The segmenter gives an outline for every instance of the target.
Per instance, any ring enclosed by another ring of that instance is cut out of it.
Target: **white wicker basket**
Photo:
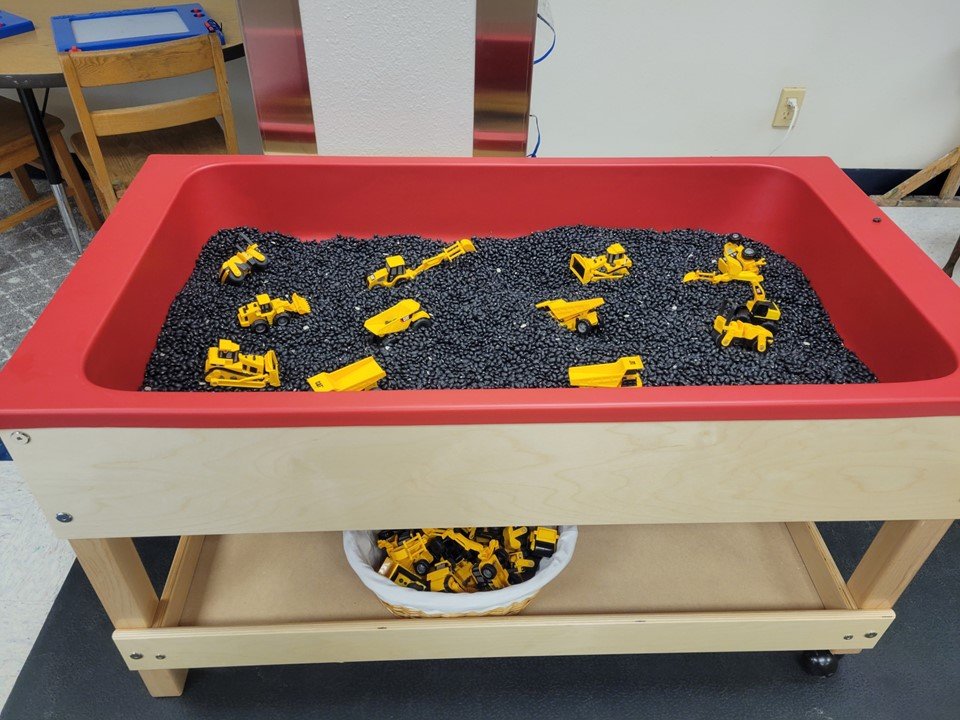
[[[557,550],[553,556],[543,559],[534,577],[522,583],[497,590],[472,593],[423,592],[399,586],[379,573],[374,566],[382,556],[382,551],[376,546],[376,533],[369,531],[347,531],[343,533],[344,550],[349,564],[359,578],[393,614],[402,617],[454,617],[516,614],[526,607],[539,591],[556,577],[569,564],[577,541],[578,531],[576,526],[560,526]]]

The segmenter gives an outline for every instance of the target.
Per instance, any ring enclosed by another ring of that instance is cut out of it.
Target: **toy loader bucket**
[[[292,311],[301,315],[309,313],[311,309],[308,301],[304,297],[294,292],[291,296],[290,304]]]
[[[592,280],[595,267],[591,259],[575,252],[571,256],[569,265],[570,269],[578,280],[585,285]]]
[[[464,238],[454,243],[462,249],[464,253],[471,252],[475,252],[476,250],[475,246],[472,240],[468,238]]]

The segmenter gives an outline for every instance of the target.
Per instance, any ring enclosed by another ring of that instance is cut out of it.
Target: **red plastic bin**
[[[738,159],[587,159],[579,160],[152,157],[0,376],[0,427],[136,426],[141,427],[228,427],[831,418],[936,416],[960,414],[960,290],[826,158]],[[304,237],[414,233],[451,240],[470,235],[514,236],[553,226],[573,224],[661,228],[696,227],[722,233],[735,231],[764,242],[802,267],[845,341],[878,376],[880,384],[734,387],[646,387],[642,392],[596,389],[536,389],[385,391],[357,394],[265,393],[143,393],[136,390],[170,303],[189,275],[201,245],[220,228],[248,225]]]

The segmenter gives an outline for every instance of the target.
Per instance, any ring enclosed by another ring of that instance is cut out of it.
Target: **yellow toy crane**
[[[582,335],[590,333],[599,326],[599,316],[595,310],[605,304],[605,300],[599,297],[586,300],[576,301],[568,301],[561,299],[543,301],[536,304],[537,309],[546,309],[558,323],[570,330]]]
[[[309,313],[311,308],[306,299],[296,293],[292,293],[290,301],[283,298],[272,298],[267,294],[258,294],[253,302],[248,303],[238,309],[238,323],[245,328],[251,328],[258,333],[263,333],[271,326],[276,325],[280,327],[287,325],[289,321],[289,313],[295,313],[301,315]]]
[[[570,258],[569,267],[580,282],[584,285],[597,280],[604,280],[617,279],[627,276],[632,265],[632,260],[628,257],[624,248],[620,243],[614,243],[607,248],[606,254],[593,257],[585,256],[578,253],[573,253]]]
[[[380,337],[404,331],[411,327],[427,326],[431,321],[431,317],[427,312],[422,310],[419,302],[411,299],[404,299],[382,312],[367,319],[364,323],[364,327],[375,336]]]
[[[370,356],[331,372],[322,372],[307,379],[308,384],[314,392],[328,392],[365,391],[376,387],[378,382],[386,376],[385,372],[376,361],[374,357]]]
[[[269,350],[263,355],[240,354],[240,345],[228,339],[220,339],[218,346],[209,348],[206,360],[204,380],[211,385],[219,387],[263,388],[267,385],[279,388],[280,382],[277,356],[274,350]]]
[[[711,272],[697,271],[690,271],[684,275],[682,282],[707,281],[716,284],[734,281],[742,281],[754,284],[764,281],[759,269],[767,264],[764,259],[758,256],[754,248],[746,248],[742,245],[735,242],[728,242],[724,244],[723,254],[717,261],[718,271]]]
[[[476,251],[474,243],[468,237],[451,244],[438,254],[427,258],[414,268],[408,268],[402,256],[398,255],[388,256],[385,262],[385,266],[367,277],[368,289],[380,286],[390,288],[402,281],[410,281],[425,271],[439,265],[444,262],[451,262],[455,259],[467,253]]]
[[[751,348],[759,352],[765,352],[773,340],[773,333],[766,327],[739,319],[732,315],[729,307],[723,307],[715,318],[713,328],[716,335],[716,342],[721,347],[727,347],[735,345]]]
[[[254,269],[266,267],[268,263],[266,257],[259,249],[257,243],[252,243],[226,260],[221,266],[219,277],[221,284],[228,282],[232,284],[238,284]]]
[[[569,367],[568,373],[570,384],[575,387],[642,387],[640,372],[644,368],[641,356],[626,356],[610,363]]]

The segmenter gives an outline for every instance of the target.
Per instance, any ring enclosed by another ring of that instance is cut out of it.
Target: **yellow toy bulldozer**
[[[627,276],[632,265],[632,261],[626,254],[624,247],[619,243],[614,243],[607,248],[606,254],[593,257],[585,256],[575,252],[571,256],[569,266],[572,272],[583,285],[599,280],[618,279]]]
[[[742,245],[735,242],[724,243],[723,254],[717,261],[718,271],[711,272],[697,271],[690,271],[684,275],[682,282],[707,281],[716,284],[734,281],[743,281],[755,284],[763,282],[763,277],[760,273],[760,268],[766,264],[765,260],[757,255],[756,251],[752,248],[746,248]],[[740,235],[734,235],[738,240]]]
[[[251,328],[258,333],[263,333],[271,326],[276,325],[280,327],[287,325],[289,321],[289,312],[303,315],[310,312],[310,306],[306,299],[294,292],[289,301],[282,298],[272,298],[267,294],[257,294],[255,300],[238,309],[238,320],[241,327]]]
[[[432,318],[427,312],[422,310],[419,302],[411,299],[404,299],[384,311],[367,319],[364,323],[364,327],[375,336],[380,337],[404,331],[411,327],[418,327],[430,324]]]
[[[626,356],[610,363],[569,367],[568,372],[570,384],[575,387],[642,387],[640,372],[644,368],[641,356]]]
[[[266,257],[259,249],[257,243],[249,244],[244,250],[238,252],[226,260],[221,266],[219,277],[221,284],[228,282],[232,284],[239,284],[253,269],[266,267],[268,263]]]
[[[601,298],[593,298],[591,299],[571,302],[561,299],[544,301],[536,304],[537,309],[546,309],[556,321],[569,330],[582,335],[590,333],[599,326],[599,316],[595,310],[605,304],[605,300]]]
[[[374,357],[370,356],[331,372],[322,372],[307,379],[308,384],[314,392],[365,391],[376,387],[378,382],[386,376],[385,372],[376,361]]]
[[[769,328],[740,319],[736,319],[736,314],[732,313],[729,307],[723,307],[715,318],[713,328],[716,334],[716,342],[721,347],[728,347],[733,344],[754,349],[759,352],[765,352],[773,340],[773,334]]]
[[[377,286],[392,288],[399,282],[412,280],[423,272],[439,265],[444,262],[451,262],[455,259],[469,252],[475,252],[476,248],[472,240],[465,238],[451,244],[438,254],[427,258],[414,268],[408,268],[402,256],[396,255],[386,257],[386,266],[367,276],[368,290]]]
[[[240,354],[240,345],[227,339],[220,339],[218,346],[209,348],[206,360],[204,380],[211,385],[219,387],[264,388],[267,384],[277,388],[280,384],[278,362],[275,351],[269,350],[263,355]]]

